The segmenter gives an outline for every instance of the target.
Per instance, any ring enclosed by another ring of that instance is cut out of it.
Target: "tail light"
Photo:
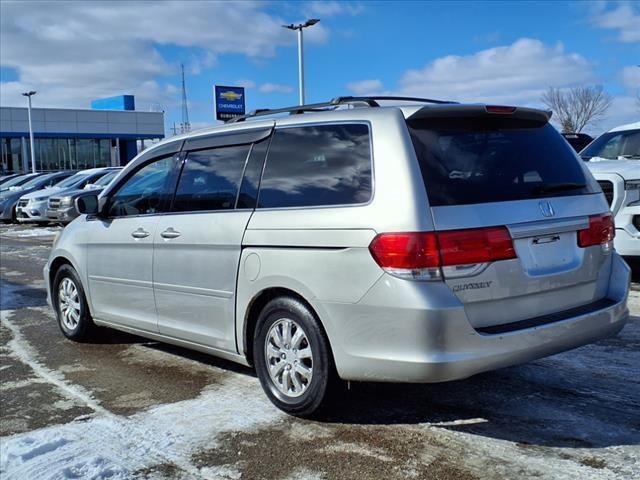
[[[589,217],[589,227],[586,229],[578,231],[578,245],[583,248],[595,245],[608,244],[614,239],[615,233],[615,227],[613,218],[611,214],[604,214]]]
[[[487,263],[499,260],[516,258],[512,240],[506,227],[490,227],[492,228],[471,229],[437,232],[384,233],[377,235],[368,247],[375,261],[390,274],[406,279],[425,280],[441,278],[441,267]]]
[[[485,108],[487,112],[487,113],[500,114],[512,114],[516,111],[516,107],[512,106],[489,105],[488,104]]]

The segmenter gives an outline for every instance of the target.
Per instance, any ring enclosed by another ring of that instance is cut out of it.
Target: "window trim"
[[[176,152],[172,153],[165,153],[155,157],[151,157],[144,160],[133,168],[111,188],[109,190],[104,197],[106,200],[103,210],[106,212],[102,215],[102,219],[110,220],[128,218],[133,218],[155,216],[159,216],[168,212],[147,213],[134,215],[116,216],[109,215],[108,212],[111,206],[112,197],[127,183],[129,179],[142,169],[154,162],[159,161],[166,158],[170,158],[174,159],[173,166],[169,171],[169,175],[172,179],[174,192],[177,185],[177,178],[176,174],[177,168],[180,163],[182,152]],[[170,185],[170,192],[172,190]]]
[[[313,209],[327,209],[338,208],[361,207],[370,205],[373,201],[375,196],[375,168],[373,142],[373,130],[371,122],[366,120],[344,120],[342,121],[314,122],[295,124],[291,124],[280,126],[276,125],[274,129],[263,165],[258,191],[256,211],[302,210]],[[366,202],[342,204],[320,205],[299,206],[277,207],[260,207],[260,197],[263,179],[271,150],[272,140],[278,130],[282,130],[294,128],[299,128],[321,126],[330,126],[333,125],[339,126],[350,125],[366,125],[369,132],[369,146],[370,152],[369,156],[371,176],[371,193],[369,198]]]
[[[266,139],[272,135],[274,130],[273,126],[229,131],[186,138],[182,150],[188,152],[235,146],[248,145],[252,145]]]

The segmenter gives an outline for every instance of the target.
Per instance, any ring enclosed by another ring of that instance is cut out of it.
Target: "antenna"
[[[182,88],[182,121],[180,127],[181,133],[186,133],[190,131],[190,127],[188,110],[185,79],[184,66],[183,62],[181,64]]]

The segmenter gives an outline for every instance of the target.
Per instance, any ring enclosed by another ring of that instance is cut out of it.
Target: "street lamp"
[[[316,24],[321,20],[318,19],[309,19],[303,24],[297,24],[283,25],[283,27],[292,30],[298,30],[298,46],[299,80],[299,101],[300,105],[304,105],[305,101],[304,84],[304,76],[303,53],[303,29],[312,26]]]
[[[31,113],[32,103],[31,97],[37,93],[36,91],[31,91],[23,93],[21,95],[28,97],[28,121],[29,127],[30,147],[32,170],[33,173],[36,173],[35,152],[34,138],[33,133]]]

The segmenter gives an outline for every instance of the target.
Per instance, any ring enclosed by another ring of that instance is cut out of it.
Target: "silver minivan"
[[[43,275],[63,334],[78,342],[101,333],[97,326],[110,327],[254,366],[266,394],[282,411],[308,417],[323,405],[336,381],[444,382],[554,354],[616,334],[626,322],[630,270],[613,248],[614,225],[603,192],[576,154],[548,122],[551,113],[534,109],[385,97],[341,97],[326,103],[255,112],[225,125],[172,138],[142,152],[101,193],[76,200],[81,216],[69,224],[56,240]]]

